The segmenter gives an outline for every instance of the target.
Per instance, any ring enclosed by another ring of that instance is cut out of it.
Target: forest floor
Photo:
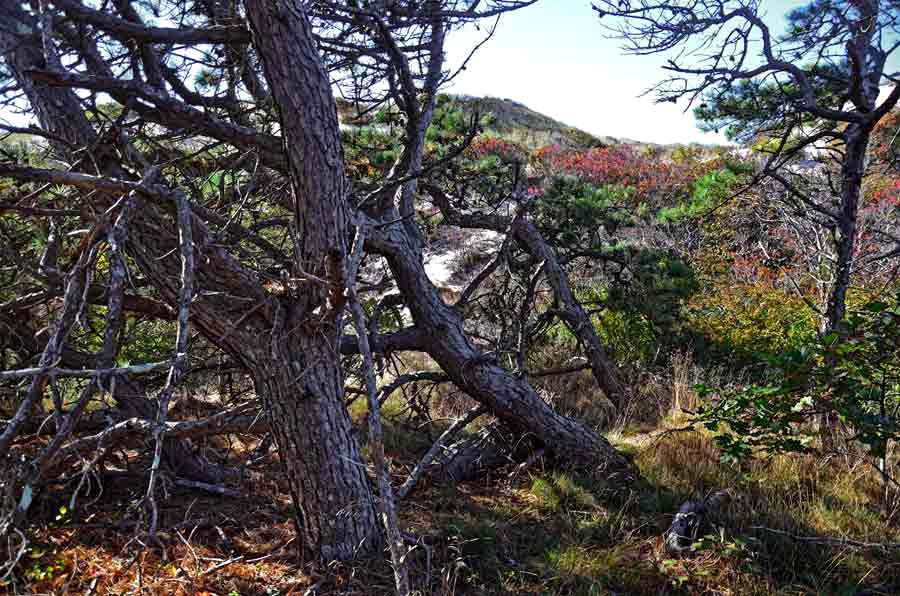
[[[900,542],[900,502],[883,503],[880,484],[870,469],[838,459],[820,461],[805,457],[775,457],[737,467],[723,464],[710,438],[700,431],[674,431],[683,422],[668,418],[654,432],[616,433],[609,438],[633,457],[644,479],[628,489],[545,469],[542,462],[510,478],[507,471],[479,481],[450,486],[420,485],[399,508],[404,531],[420,541],[409,557],[415,587],[423,594],[461,595],[470,594],[644,595],[649,594],[900,594],[900,548],[862,548],[821,540],[825,537],[846,537],[865,542]],[[272,453],[236,487],[243,496],[222,496],[172,487],[163,506],[160,539],[165,548],[143,547],[135,535],[136,513],[129,509],[147,487],[143,477],[122,472],[103,478],[103,492],[83,499],[70,511],[71,489],[60,488],[57,499],[42,499],[41,523],[24,563],[27,585],[0,587],[12,593],[96,594],[216,594],[221,596],[342,594],[349,595],[392,594],[392,574],[383,559],[316,569],[304,563],[294,535],[290,499],[280,478],[276,456]],[[673,558],[663,550],[663,533],[682,502],[725,489],[732,499],[717,517],[719,527],[684,557]],[[387,407],[386,441],[396,485],[401,483],[426,447],[429,439],[406,425],[398,407]],[[227,446],[235,455],[255,445],[233,443]]]
[[[698,594],[735,595],[772,594],[875,595],[900,594],[900,493],[885,499],[878,473],[854,460],[839,458],[821,460],[806,456],[780,456],[733,465],[723,463],[711,437],[701,430],[684,431],[685,417],[670,405],[689,402],[690,378],[671,386],[644,386],[643,411],[631,415],[642,422],[618,423],[596,394],[591,374],[585,372],[543,381],[538,387],[560,412],[580,417],[597,428],[617,427],[608,439],[634,459],[643,480],[626,487],[554,471],[543,460],[511,477],[507,469],[475,482],[439,487],[424,480],[398,508],[404,532],[418,541],[408,558],[415,588],[423,595],[607,595]],[[209,596],[393,595],[392,572],[384,557],[319,568],[307,563],[295,537],[292,504],[273,451],[246,471],[244,480],[229,487],[228,496],[169,485],[161,509],[161,547],[144,545],[137,531],[148,466],[137,450],[111,455],[106,475],[91,480],[73,508],[72,485],[52,485],[33,511],[38,523],[15,584],[0,582],[0,593],[73,594],[197,594]],[[385,403],[385,438],[395,486],[401,484],[433,439],[468,405],[439,395],[428,434],[396,397]],[[429,277],[438,285],[459,291],[500,240],[494,234],[464,238],[441,233],[432,243],[426,262]],[[683,557],[667,555],[662,538],[680,504],[725,489],[731,500],[716,516],[716,529]],[[214,438],[208,446],[233,462],[246,461],[260,438]],[[350,409],[359,423],[366,410],[360,399]],[[888,547],[851,545],[840,538],[867,543],[898,543]],[[425,361],[405,363],[415,370],[430,367]]]

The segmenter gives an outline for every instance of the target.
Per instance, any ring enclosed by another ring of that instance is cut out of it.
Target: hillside
[[[497,136],[532,149],[555,144],[567,149],[588,149],[593,147],[624,144],[644,146],[648,144],[609,136],[597,136],[554,119],[512,99],[486,96],[480,97],[447,94],[439,97],[439,104],[456,103],[467,113],[478,111],[485,133],[491,136]],[[370,106],[350,103],[337,97],[338,112],[342,124],[352,126],[379,125],[390,119],[386,114],[395,112],[395,107],[373,110]]]
[[[634,143],[632,141],[606,136],[598,137],[533,110],[523,104],[510,99],[490,97],[452,96],[456,100],[461,102],[470,110],[475,110],[487,117],[488,123],[485,130],[533,149],[543,146],[557,144],[569,149],[585,149],[597,146]]]

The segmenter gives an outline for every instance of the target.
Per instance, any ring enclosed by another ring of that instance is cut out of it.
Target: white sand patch
[[[494,231],[484,230],[467,230],[449,229],[446,237],[427,250],[424,256],[426,273],[431,281],[438,287],[447,287],[460,290],[476,275],[480,267],[476,267],[470,271],[463,271],[467,257],[472,258],[472,252],[480,255],[485,262],[491,259],[502,242],[503,235]]]

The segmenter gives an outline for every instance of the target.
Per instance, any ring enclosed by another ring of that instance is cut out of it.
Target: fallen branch
[[[412,490],[418,481],[440,452],[444,450],[446,443],[462,430],[466,426],[488,411],[484,406],[478,406],[468,411],[465,416],[458,419],[447,428],[438,438],[414,468],[410,475],[397,491],[397,498],[403,500]]]
[[[96,245],[104,238],[108,222],[101,220],[94,225],[85,242],[85,247],[67,279],[62,313],[54,326],[54,330],[42,352],[37,370],[32,376],[28,391],[9,423],[0,435],[0,453],[7,453],[10,445],[17,435],[20,426],[34,406],[43,398],[45,388],[49,378],[48,371],[57,365],[61,358],[62,351],[66,341],[83,308],[83,296],[85,287],[90,284],[90,271],[98,254]]]
[[[516,466],[513,470],[507,477],[508,480],[513,479],[533,465],[546,454],[546,448],[539,448],[534,451],[526,460]]]
[[[264,417],[257,415],[239,415],[232,411],[226,411],[205,419],[179,422],[166,422],[166,437],[185,438],[218,434],[261,433],[269,429]],[[100,432],[74,441],[65,446],[59,453],[59,458],[65,458],[86,449],[97,449],[127,439],[151,434],[155,426],[155,421],[144,418],[133,417],[114,424]]]
[[[867,542],[855,540],[847,538],[823,536],[802,536],[793,534],[789,532],[763,526],[751,526],[751,529],[764,531],[786,537],[794,541],[812,544],[824,544],[838,546],[843,546],[859,548],[889,550],[900,549],[900,542]]]
[[[157,541],[158,508],[155,499],[155,486],[162,463],[163,449],[169,401],[180,379],[187,368],[187,357],[190,305],[194,296],[194,252],[192,230],[191,211],[186,197],[182,191],[176,191],[174,195],[177,211],[179,234],[179,246],[181,257],[181,286],[179,296],[179,301],[175,355],[165,386],[160,394],[156,425],[153,430],[155,447],[146,497],[150,507],[150,516],[148,533],[151,540]]]

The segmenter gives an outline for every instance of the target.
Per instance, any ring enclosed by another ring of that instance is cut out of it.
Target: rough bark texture
[[[300,531],[306,547],[312,556],[323,561],[350,558],[360,550],[367,552],[379,547],[381,539],[373,497],[347,413],[339,396],[343,394],[341,371],[335,366],[316,365],[314,361],[334,362],[333,351],[317,341],[298,338],[290,342],[283,336],[276,339],[279,345],[277,357],[253,363],[253,374],[257,389],[263,399],[299,516]]]
[[[6,3],[0,9],[0,16],[11,26],[15,24],[29,31],[25,42],[0,28],[0,47],[14,47],[5,57],[15,79],[22,87],[37,116],[42,129],[54,135],[51,142],[58,157],[63,160],[72,159],[72,152],[79,147],[95,147],[94,159],[88,160],[84,167],[96,165],[102,172],[120,178],[123,172],[105,144],[98,144],[96,134],[86,118],[76,97],[69,89],[49,87],[36,82],[29,74],[32,69],[46,67],[47,63],[34,22],[14,3]],[[192,478],[219,482],[227,471],[208,464],[193,454],[184,442],[175,439],[166,441],[165,458],[177,473]],[[127,378],[119,380],[114,397],[124,416],[155,417],[155,404],[148,399],[144,390],[138,383]],[[11,319],[3,321],[11,334],[17,334],[24,347],[33,353],[41,351],[34,334],[29,335],[21,320]],[[61,354],[64,365],[80,368],[93,366],[88,355],[63,347]],[[47,50],[52,56],[52,47]]]
[[[498,468],[521,460],[523,455],[531,451],[534,446],[532,441],[528,441],[504,428],[501,424],[493,423],[486,426],[473,436],[461,439],[451,444],[441,451],[431,467],[431,477],[439,483],[451,484],[480,477]]]
[[[138,153],[122,139],[106,139],[101,144],[68,85],[109,92],[120,104],[135,96],[142,98],[131,109],[171,128],[189,127],[241,148],[258,148],[263,163],[290,175],[297,232],[293,270],[283,297],[267,293],[258,276],[225,249],[198,216],[192,220],[197,292],[191,306],[191,325],[251,373],[279,447],[298,512],[298,524],[303,543],[311,556],[321,560],[344,559],[382,544],[374,501],[344,404],[339,354],[349,228],[343,158],[334,99],[305,14],[307,4],[293,0],[246,0],[254,40],[281,123],[281,140],[233,125],[184,105],[137,80],[117,81],[94,47],[81,48],[72,38],[95,77],[53,72],[61,66],[47,62],[36,27],[24,41],[17,33],[9,44],[15,73],[39,115],[42,127],[61,137],[58,153],[91,147],[91,158],[73,169],[134,181],[120,160]],[[370,245],[386,255],[415,321],[415,334],[458,387],[488,407],[516,436],[545,445],[561,462],[588,469],[630,470],[629,464],[601,437],[580,423],[555,413],[530,386],[479,353],[465,335],[459,312],[445,304],[425,273],[416,229],[395,210],[378,214],[378,236]],[[173,225],[172,189],[158,183],[137,202],[124,247],[160,298],[170,306],[179,304],[178,238]],[[409,183],[399,198],[408,211],[416,185]],[[22,12],[17,2],[0,5],[0,16]],[[432,74],[435,81],[440,79],[439,45]],[[408,166],[417,174],[421,154]],[[423,134],[429,115],[424,120],[417,130]]]
[[[284,335],[272,341],[272,353],[279,349],[281,357],[271,363],[254,363],[250,368],[264,387],[275,435],[301,515],[303,538],[325,560],[350,557],[358,547],[368,551],[382,544],[372,492],[360,458],[343,397],[343,380],[339,354],[341,313],[343,309],[348,239],[347,188],[337,115],[329,81],[314,42],[311,27],[303,5],[286,0],[246,2],[254,42],[279,113],[291,179],[298,237],[295,274],[302,279],[327,279],[328,285],[310,282],[284,310]],[[292,363],[286,371],[280,368],[285,361]]]
[[[31,70],[57,66],[48,63],[41,45],[37,22],[28,16],[17,2],[0,2],[0,19],[6,26],[0,26],[0,49],[5,51],[5,61],[17,83],[21,86],[33,109],[42,129],[53,136],[52,143],[58,155],[62,157],[94,139],[93,129],[85,139],[86,130],[78,125],[83,116],[81,108],[70,90],[50,88],[37,82],[27,73]],[[24,35],[28,41],[23,43],[19,35]]]

